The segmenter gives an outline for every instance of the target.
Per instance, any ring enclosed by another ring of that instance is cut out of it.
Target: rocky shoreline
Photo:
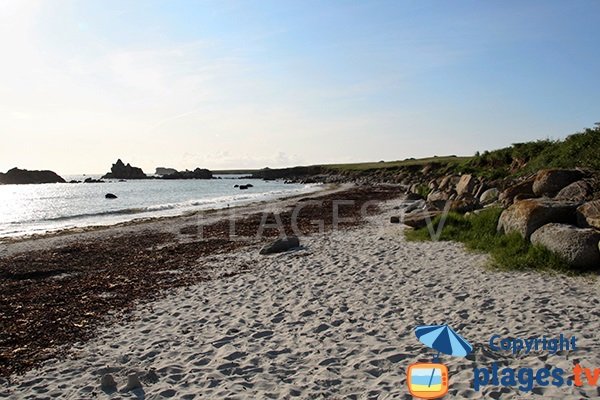
[[[393,224],[401,222],[414,228],[424,227],[429,221],[445,212],[472,213],[487,207],[499,207],[503,209],[498,225],[498,233],[517,232],[533,244],[543,246],[557,254],[575,269],[600,271],[600,172],[588,169],[542,169],[532,174],[495,179],[491,179],[473,174],[448,173],[448,164],[431,162],[423,165],[414,165],[358,171],[338,171],[321,167],[300,167],[275,170],[262,170],[254,174],[255,178],[272,179],[284,179],[291,182],[309,183],[314,182],[352,182],[360,184],[391,183],[400,185],[408,194],[407,198],[415,202],[403,210],[403,215],[392,217]]]

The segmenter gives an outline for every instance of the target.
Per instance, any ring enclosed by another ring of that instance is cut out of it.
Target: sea
[[[0,238],[16,237],[47,233],[72,228],[112,225],[137,219],[182,215],[200,210],[227,208],[262,201],[279,199],[294,195],[314,192],[320,189],[319,184],[285,184],[279,181],[265,181],[254,179],[245,179],[241,176],[223,175],[221,179],[201,180],[166,180],[156,179],[120,181],[107,179],[105,183],[69,183],[18,185],[0,185]],[[86,178],[98,179],[100,176],[91,175],[63,176],[66,181],[77,180],[82,181]],[[242,191],[234,185],[253,184],[251,188]],[[105,199],[107,193],[115,194],[117,199]]]

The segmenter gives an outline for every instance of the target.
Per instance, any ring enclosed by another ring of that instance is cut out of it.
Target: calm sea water
[[[280,198],[296,194],[318,190],[318,185],[283,184],[282,182],[238,179],[232,179],[230,175],[227,179],[199,180],[131,180],[126,182],[110,181],[101,183],[18,185],[0,185],[0,237],[18,236],[49,232],[67,228],[114,224],[139,218],[178,215],[197,210],[221,208],[265,200]],[[241,191],[233,185],[252,183],[254,187]],[[105,193],[114,193],[118,199],[105,199]],[[82,180],[83,176],[65,176],[67,180],[75,179]]]

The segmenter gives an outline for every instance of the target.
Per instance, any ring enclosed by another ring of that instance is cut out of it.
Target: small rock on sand
[[[293,235],[292,236],[288,236],[284,238],[279,239],[272,243],[264,247],[260,250],[260,254],[264,255],[268,254],[279,253],[287,251],[293,248],[299,247],[299,238]]]
[[[103,375],[102,375],[100,383],[101,389],[107,391],[116,390],[117,385],[116,382],[111,374],[105,374]]]
[[[126,387],[123,389],[126,391],[138,389],[142,387],[142,383],[140,381],[137,373],[133,373],[129,375],[128,376],[128,381]]]

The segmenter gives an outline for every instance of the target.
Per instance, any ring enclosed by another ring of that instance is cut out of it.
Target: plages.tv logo
[[[445,324],[443,325],[434,325],[420,326],[415,329],[415,333],[419,341],[428,347],[437,351],[437,355],[433,356],[433,362],[429,363],[415,363],[409,366],[407,372],[407,384],[409,391],[413,397],[424,399],[437,399],[441,398],[447,394],[449,386],[449,379],[447,367],[439,362],[439,357],[441,353],[456,357],[465,357],[473,351],[473,347],[463,338],[459,335],[449,326]]]

